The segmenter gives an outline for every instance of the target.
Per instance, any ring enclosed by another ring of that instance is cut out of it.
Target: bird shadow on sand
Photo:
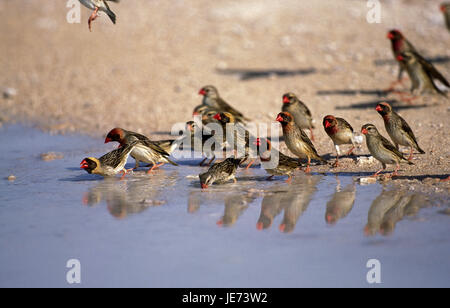
[[[316,92],[317,95],[322,96],[332,95],[349,96],[364,95],[381,97],[385,97],[394,92],[394,90],[372,89],[338,89],[336,90],[320,90]]]
[[[438,56],[440,55],[431,58],[429,57],[426,57],[427,60],[432,63],[437,64],[447,63],[450,62],[450,57],[448,56]],[[393,59],[378,59],[373,61],[374,65],[378,67],[380,66],[391,65],[397,65],[398,62]]]
[[[394,99],[392,100],[373,100],[365,102],[360,102],[348,105],[349,106],[336,106],[335,109],[338,110],[362,109],[372,109],[376,107],[376,105],[382,102],[386,102],[390,104],[394,109],[399,110],[411,109],[424,108],[429,107],[434,105],[423,104],[417,105],[415,105],[402,103],[402,102]]]
[[[313,74],[319,72],[314,68],[306,68],[304,69],[296,69],[292,70],[284,69],[216,69],[216,72],[223,75],[234,75],[238,76],[241,81],[245,81],[255,79],[275,77],[290,77],[300,75],[308,75]]]

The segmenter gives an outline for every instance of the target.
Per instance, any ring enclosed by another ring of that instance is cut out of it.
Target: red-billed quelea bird
[[[205,165],[208,166],[215,160],[215,143],[210,139],[215,137],[213,135],[205,134],[201,127],[200,127],[193,121],[188,121],[186,124],[186,129],[191,139],[191,148],[202,153],[205,157],[199,164],[201,167],[207,159],[210,158],[210,161]],[[201,149],[197,149],[197,147],[201,147]],[[211,144],[209,147],[209,142]]]
[[[253,148],[254,147],[250,147],[251,142],[255,141],[256,139],[241,123],[237,122],[234,116],[230,113],[226,112],[215,114],[214,119],[216,119],[222,127],[222,135],[216,133],[217,141],[222,143],[223,145],[227,145],[226,144],[232,148],[236,157],[242,157],[245,159],[243,161],[249,158],[251,159],[250,163],[247,165],[246,169],[250,168],[251,165],[255,162],[256,158],[256,154]],[[232,144],[229,143],[231,142],[230,138],[232,138]]]
[[[207,172],[203,173],[199,175],[201,187],[202,189],[206,189],[211,185],[216,182],[222,184],[232,180],[236,183],[237,181],[235,175],[237,169],[243,159],[232,158],[228,158],[223,161],[212,165]]]
[[[271,141],[266,139],[257,138],[254,144],[256,145],[259,156],[262,162],[268,162],[272,159],[276,159],[274,156],[278,156],[278,162],[274,168],[265,168],[266,172],[270,174],[269,179],[271,179],[275,176],[288,176],[286,182],[290,182],[292,178],[292,172],[296,170],[301,169],[302,165],[300,161],[284,154],[272,148]]]
[[[393,144],[379,133],[376,127],[372,124],[366,124],[362,127],[361,131],[366,137],[366,143],[370,153],[375,158],[382,163],[382,169],[378,170],[372,177],[376,177],[381,171],[385,170],[387,164],[396,164],[396,170],[389,176],[396,176],[400,167],[400,162],[405,162],[411,165],[415,165],[406,159],[401,152],[398,151]]]
[[[410,52],[417,52],[413,45],[409,42],[399,30],[393,30],[389,31],[387,35],[388,39],[390,39],[391,43],[392,50],[394,57],[395,60],[398,61],[398,57],[401,53],[409,51]],[[407,69],[406,68],[405,64],[399,62],[399,66],[398,81],[401,81],[403,72]]]
[[[123,179],[129,170],[125,170],[125,166],[128,158],[131,152],[141,141],[137,140],[124,146],[114,150],[106,154],[99,158],[92,157],[88,157],[84,159],[80,164],[80,168],[86,170],[90,174],[98,174],[104,176],[113,176],[121,172],[123,173],[122,177]]]
[[[313,121],[311,112],[305,104],[300,100],[299,100],[295,94],[290,92],[283,95],[283,99],[282,112],[288,112],[292,115],[297,126],[298,126],[302,129],[306,129],[310,130],[311,138],[314,142],[313,128],[314,129]]]
[[[450,84],[440,72],[429,62],[417,53],[413,52],[403,52],[397,57],[398,61],[404,65],[407,71],[412,83],[411,91],[413,95],[426,93],[439,94],[447,97],[446,93],[439,89],[436,85],[434,80],[437,79],[438,80],[447,87],[450,88]]]
[[[203,96],[202,104],[212,107],[222,112],[227,112],[232,114],[235,118],[237,122],[244,122],[251,121],[247,118],[240,112],[228,104],[225,100],[221,98],[217,89],[217,88],[211,85],[207,85],[200,89],[199,94]]]
[[[290,113],[286,112],[282,112],[277,115],[276,121],[280,122],[283,130],[283,134],[285,138],[285,142],[288,148],[293,154],[302,159],[307,159],[307,167],[305,170],[306,174],[310,172],[310,167],[311,159],[317,160],[323,163],[327,164],[327,161],[320,156],[318,154],[314,146],[311,141],[302,129],[295,124],[293,117]]]
[[[333,166],[336,167],[340,164],[338,162],[340,154],[340,150],[339,146],[345,144],[351,144],[352,146],[350,150],[348,151],[347,155],[351,155],[355,147],[353,139],[353,129],[351,125],[343,118],[335,117],[331,115],[324,116],[323,123],[324,129],[333,142],[336,150],[337,155],[336,160]]]
[[[98,17],[98,13],[99,11],[104,12],[106,13],[113,23],[114,25],[116,22],[116,15],[112,12],[107,3],[107,1],[116,2],[117,4],[120,0],[79,0],[81,4],[90,9],[94,11],[93,12],[88,21],[89,30],[92,31],[91,23]]]
[[[391,139],[394,143],[396,148],[399,149],[399,145],[405,146],[410,148],[410,155],[408,160],[412,160],[413,154],[413,149],[415,149],[422,154],[426,152],[422,150],[418,144],[415,136],[412,130],[406,121],[394,111],[393,111],[391,106],[388,103],[384,102],[380,103],[376,106],[376,111],[381,115],[384,121],[385,127]]]
[[[129,144],[139,139],[141,142],[137,144],[130,154],[136,161],[135,169],[139,167],[139,161],[154,165],[146,172],[149,173],[155,169],[167,163],[177,166],[179,165],[169,159],[170,154],[160,146],[163,144],[170,150],[175,141],[170,144],[171,141],[160,141],[160,145],[148,139],[146,136],[120,128],[115,128],[110,131],[105,139],[105,144],[112,141],[119,142],[121,147],[122,146]]]

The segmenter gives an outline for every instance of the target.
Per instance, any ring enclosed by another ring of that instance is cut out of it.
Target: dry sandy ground
[[[82,7],[81,24],[69,24],[66,20],[66,1],[48,0],[0,0],[0,88],[15,88],[18,94],[9,99],[0,98],[0,122],[30,122],[52,132],[70,132],[100,136],[116,125],[161,138],[153,133],[170,131],[172,123],[189,121],[193,107],[200,103],[199,88],[207,83],[216,85],[225,99],[258,123],[273,121],[281,107],[281,95],[288,91],[295,92],[310,108],[317,123],[316,146],[321,154],[334,153],[334,148],[322,128],[321,119],[328,113],[346,118],[358,131],[364,123],[372,122],[386,135],[381,117],[374,110],[376,103],[383,100],[392,101],[396,109],[411,125],[427,154],[418,156],[414,167],[404,166],[402,174],[413,182],[430,177],[445,177],[450,173],[449,100],[436,96],[421,97],[409,105],[393,93],[383,93],[397,74],[386,33],[391,28],[401,29],[407,37],[426,57],[438,59],[436,66],[450,79],[450,34],[445,28],[438,0],[382,1],[381,24],[371,24],[366,21],[367,2],[356,0],[321,0],[311,1],[289,0],[194,0],[124,0],[110,5],[118,16],[115,27],[104,14],[94,22],[92,34],[87,29],[88,10]],[[349,158],[336,172],[376,171],[379,165],[356,166]],[[404,89],[409,88],[409,81],[405,81]],[[448,191],[448,184],[439,184]],[[317,171],[325,171],[324,167],[317,167]],[[427,179],[430,184],[439,180]],[[361,152],[368,153],[364,145]],[[261,74],[244,74],[253,71]]]

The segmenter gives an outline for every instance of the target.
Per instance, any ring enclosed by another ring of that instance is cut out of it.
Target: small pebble
[[[15,181],[16,180],[16,176],[11,174],[11,176],[10,174],[7,178],[8,181]]]
[[[8,88],[4,89],[3,93],[3,97],[6,99],[10,99],[16,96],[17,94],[17,90],[14,88]]]
[[[47,152],[49,153],[44,153],[40,155],[41,159],[45,161],[51,161],[59,159],[63,159],[64,157],[65,156],[61,153],[53,152]]]
[[[373,177],[366,177],[362,178],[359,178],[359,183],[362,185],[375,184],[377,182],[377,178]]]

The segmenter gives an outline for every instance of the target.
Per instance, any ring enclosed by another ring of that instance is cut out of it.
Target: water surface
[[[431,197],[407,191],[396,191],[378,184],[363,186],[355,184],[351,176],[307,175],[299,172],[289,185],[280,177],[266,182],[266,172],[258,167],[238,171],[238,184],[214,185],[205,191],[200,190],[198,179],[191,177],[206,169],[197,166],[198,161],[181,161],[179,167],[168,165],[150,175],[141,170],[121,181],[88,174],[79,168],[80,161],[87,156],[100,156],[114,146],[104,145],[102,140],[79,136],[51,136],[33,129],[14,125],[0,129],[1,156],[0,205],[0,286],[43,287],[68,287],[66,262],[70,259],[80,259],[82,287],[297,287],[326,286],[337,287],[354,286],[369,287],[366,278],[368,260],[375,258],[381,262],[381,286],[450,286],[450,261],[449,216],[441,214],[442,209]],[[50,151],[62,152],[65,156],[62,160],[42,161],[38,155]],[[4,178],[13,173],[18,178],[11,183]],[[130,157],[129,167],[135,165]]]

